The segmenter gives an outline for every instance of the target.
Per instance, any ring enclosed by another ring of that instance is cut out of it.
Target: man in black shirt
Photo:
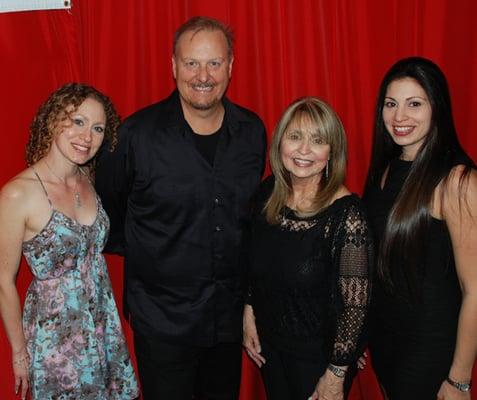
[[[228,85],[233,65],[232,36],[228,28],[218,21],[204,17],[195,17],[186,22],[175,33],[172,66],[177,88],[168,98],[133,114],[121,125],[119,143],[113,153],[101,152],[96,175],[96,186],[111,220],[111,228],[107,251],[125,255],[125,296],[134,331],[135,347],[144,399],[167,400],[198,398],[230,400],[238,398],[241,364],[241,345],[244,269],[240,262],[242,235],[249,218],[249,202],[262,177],[266,148],[266,136],[263,124],[255,114],[229,101],[224,95]]]

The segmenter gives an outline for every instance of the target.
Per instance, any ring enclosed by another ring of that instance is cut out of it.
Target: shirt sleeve
[[[253,306],[253,286],[251,276],[251,244],[253,239],[254,231],[255,230],[260,218],[262,218],[263,208],[266,202],[270,196],[274,186],[274,176],[269,176],[263,180],[254,194],[251,201],[250,214],[250,220],[244,229],[242,250],[244,262],[243,267],[246,272],[246,277],[247,279],[246,284],[245,303]]]
[[[334,263],[337,267],[338,272],[337,283],[338,310],[336,318],[335,336],[330,361],[333,365],[343,366],[352,363],[357,358],[364,325],[369,304],[371,291],[371,268],[373,260],[373,244],[366,217],[362,209],[356,206],[351,206],[346,212],[344,217],[338,227],[334,242]]]
[[[119,139],[117,146],[112,152],[108,151],[108,144],[104,144],[98,156],[95,178],[95,187],[97,192],[101,199],[104,208],[110,219],[110,229],[108,241],[105,248],[105,252],[123,255],[125,239],[124,236],[124,227],[128,198],[132,184],[133,176],[133,160],[132,153],[130,149],[130,132],[127,124],[123,124],[119,129],[118,135]]]

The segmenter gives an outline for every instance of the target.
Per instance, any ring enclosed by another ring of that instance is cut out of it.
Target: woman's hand
[[[252,306],[247,304],[244,308],[243,319],[243,345],[248,355],[257,365],[260,368],[266,361],[264,357],[260,355],[261,351],[261,347],[259,339],[257,332],[253,310]]]
[[[367,354],[365,350],[363,353],[358,359],[356,363],[357,363],[357,367],[361,370],[363,370],[365,368],[367,361],[366,363]]]
[[[463,392],[459,390],[451,385],[446,381],[444,381],[441,385],[437,395],[437,400],[471,400],[471,392]]]
[[[22,400],[26,399],[26,396],[29,385],[29,357],[25,348],[17,352],[13,353],[12,358],[13,369],[15,382],[15,394],[18,394],[21,388],[21,396]]]
[[[308,400],[344,400],[344,393],[343,389],[344,377],[342,378],[335,376],[330,370],[326,369],[325,373],[323,375],[319,380],[316,386],[315,390]]]

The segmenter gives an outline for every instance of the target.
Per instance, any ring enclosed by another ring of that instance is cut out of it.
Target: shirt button
[[[217,207],[218,206],[220,202],[218,198],[216,198],[214,199],[214,203]]]
[[[216,232],[219,232],[223,229],[219,226],[216,226],[215,229]]]

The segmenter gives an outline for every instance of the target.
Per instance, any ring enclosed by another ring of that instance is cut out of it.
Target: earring
[[[325,171],[325,178],[328,179],[329,171],[329,161],[328,159],[326,164]]]

